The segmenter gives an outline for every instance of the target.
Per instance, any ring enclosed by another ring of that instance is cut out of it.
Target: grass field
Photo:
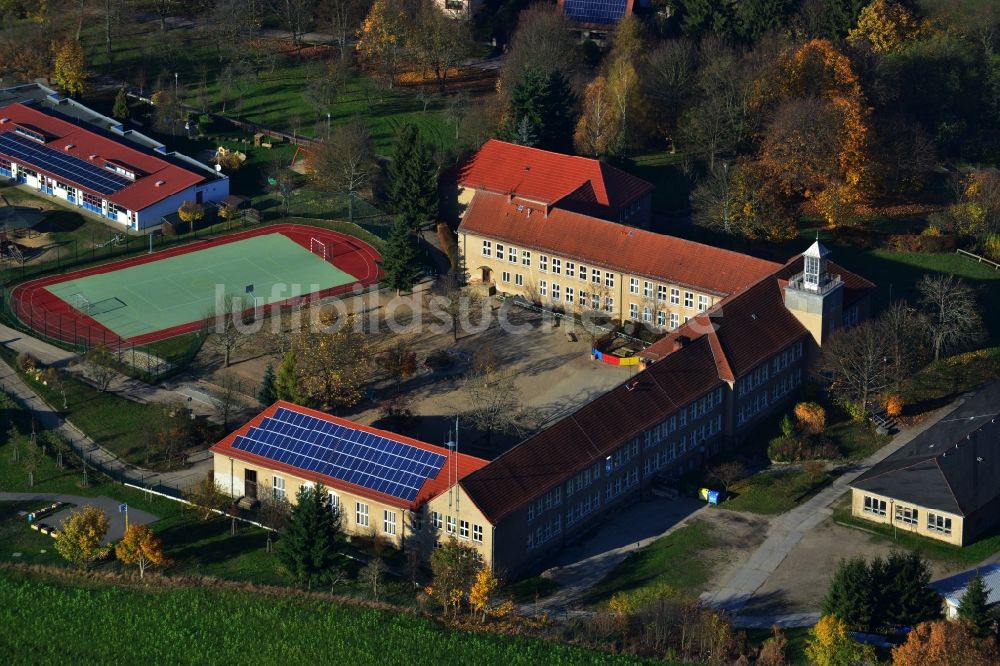
[[[266,304],[285,300],[296,290],[300,293],[310,293],[350,283],[356,279],[282,234],[274,233],[245,239],[109,272],[86,276],[50,285],[46,289],[71,306],[82,311],[125,339],[200,320],[216,311],[218,296],[236,295],[246,299],[245,286],[252,285],[256,296]],[[102,303],[113,303],[109,308],[102,307]]]
[[[725,500],[722,506],[729,510],[766,514],[777,514],[790,510],[813,495],[831,482],[833,476],[826,472],[815,474],[796,469],[784,470],[779,469],[771,472],[759,473],[733,484],[729,490],[735,496]]]
[[[702,551],[713,546],[714,541],[709,526],[702,521],[694,520],[628,557],[620,563],[587,594],[585,601],[593,606],[604,605],[616,594],[622,593],[629,597],[645,598],[663,593],[697,595],[708,580],[708,568],[701,556]]]
[[[79,582],[64,577],[37,579],[11,569],[0,571],[0,622],[4,627],[0,640],[6,664],[127,663],[177,664],[182,663],[215,664],[244,663],[251,651],[255,662],[322,663],[495,664],[506,666],[544,664],[631,664],[639,660],[589,651],[568,645],[516,637],[448,630],[424,618],[360,607],[276,595],[219,589],[118,587],[83,579]],[[40,641],[39,627],[51,628]]]

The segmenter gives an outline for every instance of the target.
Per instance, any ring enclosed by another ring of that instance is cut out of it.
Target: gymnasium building
[[[163,216],[175,212],[185,200],[201,203],[219,202],[229,194],[229,178],[210,167],[179,153],[169,152],[164,145],[124,126],[120,121],[102,115],[38,83],[0,90],[0,179],[8,179],[41,195],[55,198],[67,205],[99,217],[111,226],[134,231],[146,231],[161,224]]]

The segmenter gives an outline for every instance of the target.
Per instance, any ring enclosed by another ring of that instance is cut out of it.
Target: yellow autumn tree
[[[824,408],[816,402],[800,402],[794,406],[794,413],[800,427],[805,433],[812,435],[819,434],[825,429],[826,421],[826,413]]]
[[[141,579],[146,569],[153,566],[163,566],[169,562],[163,551],[162,542],[148,526],[140,524],[131,524],[120,541],[116,544],[115,549],[116,558],[126,565],[138,567]]]
[[[489,568],[484,567],[477,572],[476,577],[468,593],[468,598],[470,607],[473,614],[481,614],[481,621],[485,623],[494,595],[499,586],[499,581]]]
[[[847,42],[853,45],[868,42],[875,53],[886,53],[896,50],[905,42],[916,38],[920,32],[920,24],[908,8],[892,0],[875,0],[861,10],[856,27],[848,31]]]
[[[862,645],[849,636],[846,625],[833,615],[827,615],[822,617],[810,631],[805,650],[808,661],[815,666],[845,666],[853,664],[871,664],[876,663],[875,649],[868,645]]]
[[[377,0],[372,6],[357,33],[356,50],[377,66],[385,84],[391,89],[396,76],[397,67],[407,29],[407,15],[401,0]]]
[[[369,342],[362,329],[362,321],[353,316],[336,317],[328,312],[320,312],[313,324],[305,327],[292,342],[296,355],[296,370],[299,388],[307,404],[326,409],[353,406],[361,400],[363,383],[368,377]]]
[[[84,92],[88,75],[86,68],[85,55],[81,45],[77,40],[68,39],[61,43],[57,50],[54,65],[53,78],[57,84],[64,88],[69,95],[78,95]]]
[[[204,206],[193,201],[184,201],[178,210],[178,215],[181,221],[192,225],[200,221],[204,218]]]
[[[80,565],[105,558],[110,552],[110,547],[101,545],[109,529],[109,521],[102,510],[92,505],[86,505],[81,510],[74,513],[66,520],[56,539],[55,548],[66,560]]]
[[[611,91],[604,76],[599,75],[588,84],[583,98],[583,110],[574,133],[574,144],[578,153],[595,156],[604,156],[610,153],[619,132]]]

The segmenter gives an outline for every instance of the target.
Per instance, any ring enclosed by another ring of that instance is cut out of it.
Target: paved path
[[[120,540],[124,533],[124,514],[119,512],[120,501],[105,496],[89,497],[51,493],[11,492],[0,492],[0,501],[9,502],[36,501],[41,503],[59,501],[75,505],[75,507],[63,510],[42,518],[40,522],[61,527],[67,518],[85,505],[92,505],[101,509],[109,519],[109,530],[103,542],[105,543]],[[158,520],[159,516],[129,506],[128,513],[129,524],[149,524]]]
[[[0,360],[0,387],[32,410],[42,427],[55,430],[79,453],[90,463],[101,466],[118,478],[127,477],[150,488],[161,485],[173,488],[186,489],[206,476],[212,468],[211,454],[207,450],[196,455],[193,466],[183,470],[159,473],[137,467],[120,459],[113,453],[100,447],[84,433],[65,420],[21,379],[9,365]]]
[[[60,367],[66,366],[77,357],[75,353],[64,350],[48,343],[32,337],[10,327],[0,324],[0,343],[17,353],[28,353],[37,358],[45,364]]]
[[[962,398],[938,410],[915,427],[903,430],[889,443],[867,458],[847,467],[846,471],[830,485],[796,508],[776,517],[769,527],[765,540],[742,566],[736,570],[722,587],[702,594],[701,599],[705,603],[737,615],[802,538],[804,534],[833,514],[830,505],[848,490],[848,485],[859,475],[901,448],[915,437],[937,423],[966,399]],[[798,617],[800,622],[805,614],[793,616],[761,616],[758,620],[769,623],[778,618]]]

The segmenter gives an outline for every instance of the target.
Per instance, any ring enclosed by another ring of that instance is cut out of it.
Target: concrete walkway
[[[60,527],[68,517],[86,505],[92,505],[102,509],[109,521],[109,530],[102,543],[107,543],[119,540],[123,536],[125,527],[124,523],[125,515],[119,512],[120,501],[106,496],[88,497],[51,493],[11,492],[0,492],[0,502],[27,502],[34,501],[51,503],[57,501],[75,505],[73,508],[65,509],[44,517],[39,522]],[[159,520],[159,516],[129,506],[128,514],[129,524],[149,524]]]
[[[64,367],[76,358],[76,354],[65,350],[30,336],[10,327],[0,324],[0,343],[18,354],[27,353],[37,358],[47,366]]]
[[[968,398],[964,397],[934,412],[915,427],[903,430],[889,443],[867,458],[852,465],[830,485],[796,508],[776,517],[769,527],[765,540],[742,566],[720,588],[702,594],[701,599],[704,603],[737,615],[802,538],[804,534],[832,515],[831,505],[848,490],[848,486],[855,478],[899,449],[953,411]],[[794,618],[805,623],[810,613],[791,616],[762,616],[758,618],[746,618],[744,622],[761,622],[768,626],[782,619]]]
[[[205,477],[212,468],[211,454],[207,450],[194,456],[193,465],[187,469],[160,473],[137,467],[118,458],[115,454],[99,446],[83,432],[65,420],[21,379],[9,365],[0,360],[0,387],[24,405],[31,409],[43,428],[55,430],[80,454],[91,464],[99,465],[117,478],[125,478],[148,487],[164,486],[184,490]]]

